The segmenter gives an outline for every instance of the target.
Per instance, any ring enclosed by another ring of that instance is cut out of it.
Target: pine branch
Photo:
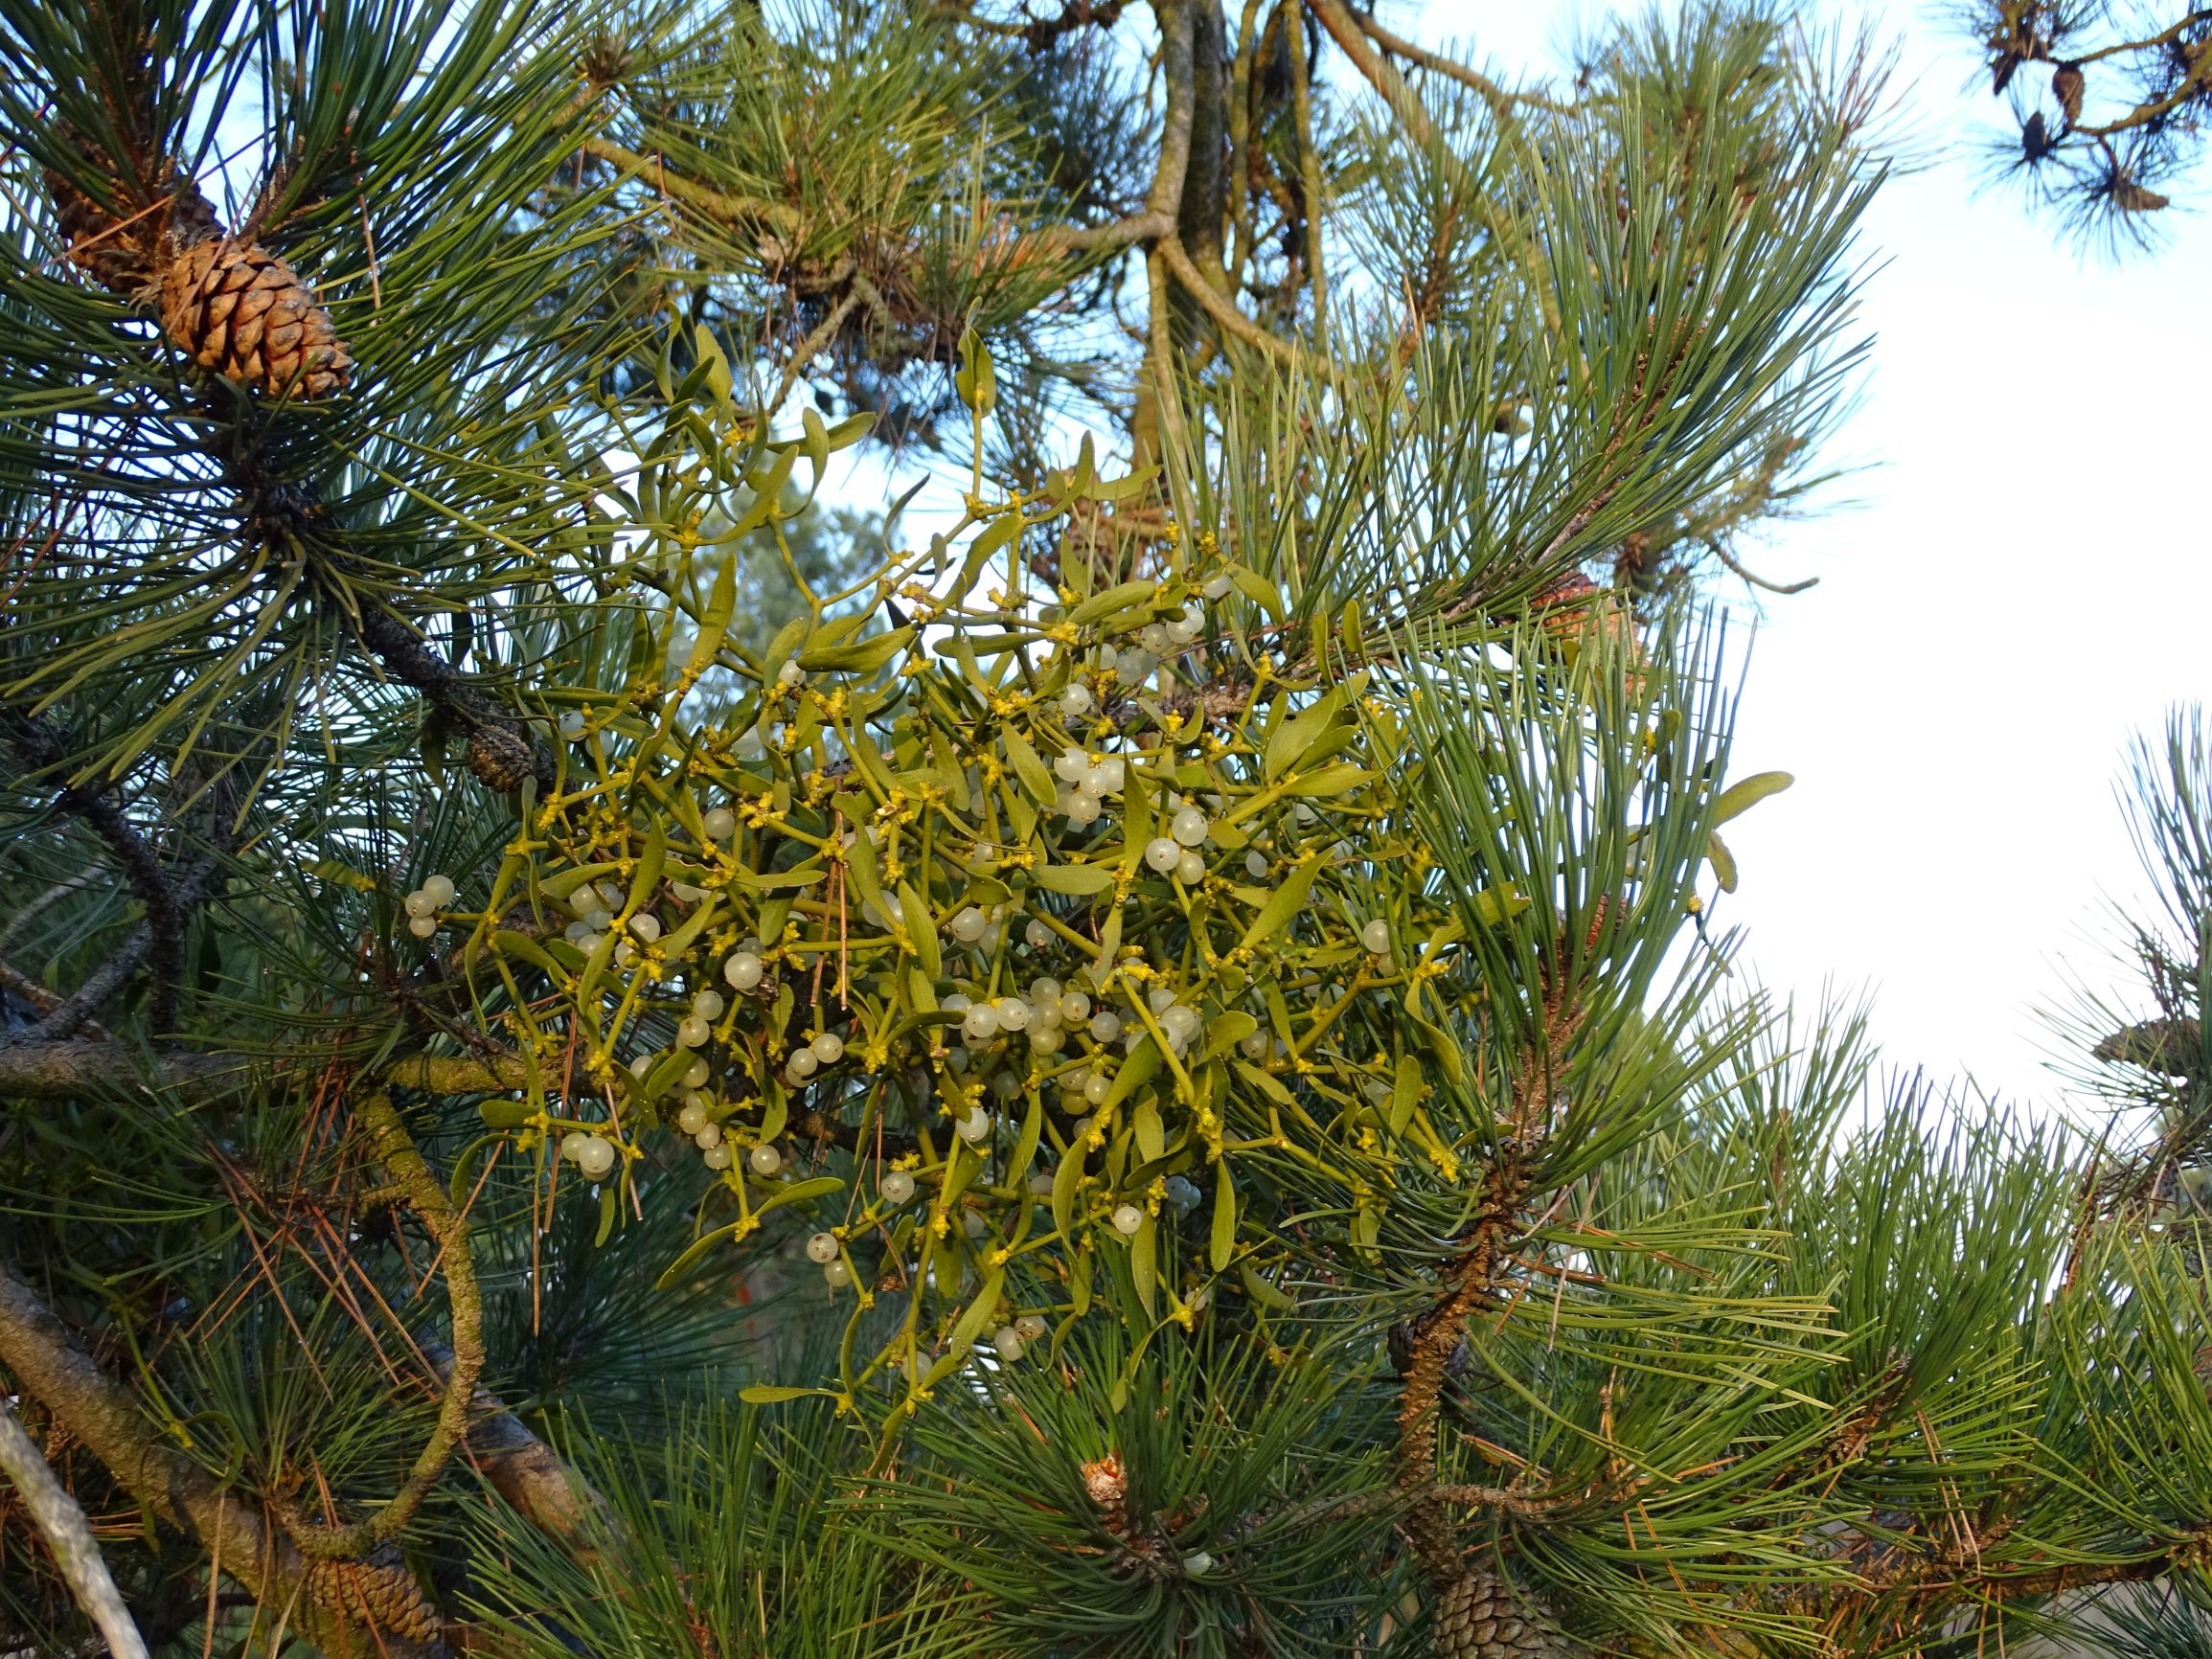
[[[291,1607],[304,1636],[329,1651],[380,1651],[389,1659],[444,1659],[448,1650],[412,1576],[386,1561],[310,1563],[282,1532],[265,1525],[255,1503],[235,1496],[193,1462],[164,1444],[133,1393],[108,1378],[10,1267],[0,1263],[0,1358],[22,1388],[97,1458],[155,1521],[191,1538],[210,1555],[211,1567],[239,1580],[265,1606]]]
[[[1451,1354],[1463,1338],[1466,1317],[1484,1305],[1495,1289],[1509,1237],[1519,1218],[1528,1182],[1527,1160],[1517,1145],[1509,1145],[1487,1175],[1484,1208],[1466,1237],[1448,1278],[1447,1293],[1413,1324],[1398,1418],[1398,1488],[1409,1505],[1402,1526],[1433,1589],[1440,1591],[1458,1577],[1461,1549],[1438,1476],[1438,1409]]]
[[[694,208],[722,227],[757,237],[768,236],[784,246],[798,241],[808,227],[800,209],[764,198],[731,194],[669,169],[664,156],[638,152],[604,135],[593,135],[580,144],[583,152],[617,167],[624,174],[650,182],[658,193]],[[1009,267],[1063,258],[1071,254],[1109,253],[1144,243],[1174,230],[1174,210],[1160,209],[1148,198],[1147,209],[1097,226],[1052,226],[1028,233],[1015,241],[1006,258]],[[1188,114],[1181,141],[1188,154]]]
[[[668,170],[663,157],[639,153],[600,133],[583,138],[580,147],[584,153],[608,163],[625,174],[650,180],[658,192],[692,205],[726,226],[741,229],[766,229],[787,240],[795,240],[806,229],[803,215],[787,205],[755,197],[733,195]]]
[[[1305,0],[1309,10],[1383,100],[1407,136],[1455,173],[1464,171],[1464,163],[1438,136],[1424,104],[1392,65],[1377,54],[1363,26],[1339,0]],[[1477,194],[1478,212],[1486,230],[1512,253],[1533,278],[1542,269],[1539,254],[1485,194]],[[1533,284],[1547,327],[1556,332],[1561,327],[1557,299],[1548,284],[1539,282]]]
[[[1491,1303],[1513,1261],[1512,1244],[1524,1226],[1534,1151],[1549,1136],[1560,1057],[1583,1023],[1584,1011],[1570,987],[1548,977],[1542,991],[1542,1020],[1518,1056],[1508,1094],[1509,1121],[1484,1182],[1483,1201],[1446,1277],[1448,1293],[1411,1328],[1399,1414],[1398,1488],[1408,1503],[1401,1526],[1443,1611],[1471,1590],[1456,1521],[1450,1513],[1456,1490],[1439,1482],[1438,1446],[1440,1403],[1452,1354],[1465,1338],[1467,1316]]]
[[[987,18],[968,8],[940,1],[932,9],[934,15],[989,33],[1019,39],[1033,51],[1040,51],[1060,38],[1089,26],[1105,31],[1114,27],[1126,8],[1127,0],[1064,0],[1058,14],[1048,17],[1028,17],[1017,23]]]
[[[234,1053],[213,1054],[140,1049],[115,1041],[33,1040],[0,1047],[0,1099],[60,1100],[136,1090],[171,1092],[182,1101],[199,1101],[243,1092],[259,1078],[285,1071],[285,1061]],[[439,1095],[504,1093],[527,1086],[527,1073],[519,1060],[408,1055],[377,1068],[384,1085]],[[323,1056],[305,1062],[318,1071],[327,1061]]]

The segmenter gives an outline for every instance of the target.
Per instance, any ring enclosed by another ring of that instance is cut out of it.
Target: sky
[[[2063,1106],[2059,1039],[2042,1011],[2069,1004],[2069,984],[2125,987],[2109,917],[2146,891],[2114,795],[2127,743],[2177,703],[2212,697],[2212,459],[2204,382],[2212,365],[2212,221],[2177,207],[2161,252],[2117,261],[2081,253],[2012,195],[1983,188],[1976,148],[2000,118],[1972,44],[1952,37],[1936,12],[1897,4],[1862,13],[1900,45],[1904,103],[1924,166],[1885,186],[1864,224],[1861,320],[1874,338],[1862,402],[1830,457],[1857,465],[1813,516],[1777,528],[1752,566],[1776,581],[1819,578],[1810,592],[1757,606],[1731,772],[1790,771],[1798,782],[1729,828],[1743,880],[1714,920],[1743,930],[1742,972],[1805,1007],[1867,996],[1885,1064],[1926,1070],[2037,1114]],[[1557,0],[1385,0],[1378,14],[1399,33],[1501,71],[1563,69],[1574,31],[1605,9]]]

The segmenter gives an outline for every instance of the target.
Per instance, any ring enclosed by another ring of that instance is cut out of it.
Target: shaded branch
[[[72,1339],[61,1323],[8,1266],[0,1263],[0,1357],[20,1387],[107,1468],[156,1523],[188,1536],[264,1605],[290,1606],[304,1636],[328,1651],[380,1652],[387,1659],[441,1659],[448,1650],[412,1576],[393,1561],[310,1563],[282,1533],[265,1525],[257,1505],[234,1496],[196,1464],[163,1443],[132,1392],[108,1377]]]
[[[157,954],[166,934],[149,920],[136,926],[122,946],[67,996],[58,1001],[33,1031],[12,1039],[0,1035],[0,1054],[31,1042],[52,1042],[72,1037]],[[220,858],[211,854],[199,857],[184,868],[170,891],[171,919],[187,916],[217,890],[222,882]]]
[[[67,1000],[48,1005],[46,1026],[55,1026],[52,1035],[68,1035],[144,962],[149,963],[161,993],[155,1023],[161,1026],[181,969],[183,927],[204,892],[184,890],[191,874],[175,883],[147,835],[129,818],[119,802],[103,791],[56,778],[69,762],[68,746],[48,722],[11,710],[0,711],[0,724],[27,768],[26,782],[55,786],[57,804],[85,823],[108,848],[145,909],[144,937],[127,965],[81,1010],[71,1008],[70,1023],[56,1025],[57,1010],[72,1007]]]
[[[277,1057],[145,1050],[111,1041],[25,1041],[0,1048],[0,1098],[49,1100],[128,1093],[151,1099],[161,1090],[186,1102],[243,1092],[261,1079],[283,1075],[286,1064]],[[441,1095],[506,1093],[527,1086],[527,1073],[519,1060],[410,1055],[378,1069],[384,1085]],[[326,1061],[318,1056],[312,1063],[319,1069]]]
[[[50,1012],[61,1004],[61,996],[4,961],[0,961],[0,990],[15,996],[42,1014]],[[105,1040],[110,1034],[95,1022],[87,1020],[79,1028],[96,1038]]]
[[[471,772],[490,788],[512,793],[534,776],[544,788],[552,787],[558,775],[551,750],[518,716],[482,690],[472,679],[428,648],[419,633],[397,615],[383,608],[367,607],[348,619],[357,638],[394,676],[427,697],[468,739],[467,761]]]
[[[47,721],[8,710],[0,712],[0,725],[28,768],[26,782],[54,784],[58,804],[89,826],[109,848],[150,917],[168,911],[171,902],[169,878],[154,849],[115,800],[101,791],[53,778],[66,766],[69,757],[67,745]]]

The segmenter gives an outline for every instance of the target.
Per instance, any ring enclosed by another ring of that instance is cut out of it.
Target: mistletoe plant
[[[1034,496],[970,497],[973,534],[886,564],[866,595],[815,595],[760,656],[727,647],[735,567],[701,580],[714,538],[682,528],[634,556],[629,573],[669,599],[634,617],[642,643],[690,629],[687,660],[664,681],[658,650],[636,657],[619,695],[552,690],[565,750],[477,908],[437,875],[406,900],[419,935],[467,928],[460,961],[485,964],[484,1028],[502,1030],[529,1079],[525,1100],[484,1107],[522,1148],[573,1160],[613,1227],[664,1117],[693,1141],[734,1212],[668,1267],[670,1279],[760,1233],[772,1210],[837,1198],[836,1219],[807,1241],[832,1288],[855,1287],[837,1398],[848,1409],[887,1361],[908,1375],[900,1416],[960,1368],[980,1332],[1005,1360],[1087,1309],[1105,1265],[1151,1316],[1190,1328],[1220,1277],[1279,1307],[1281,1193],[1307,1191],[1368,1264],[1461,1229],[1467,1136],[1551,1134],[1550,1106],[1532,1097],[1469,1124],[1431,1116],[1435,1087],[1482,1089],[1452,1033],[1479,1017],[1482,960],[1510,963],[1524,912],[1550,931],[1530,961],[1557,999],[1568,978],[1659,956],[1686,914],[1712,826],[1788,780],[1776,774],[1719,789],[1719,713],[1666,649],[1633,664],[1572,627],[1520,638],[1512,666],[1432,664],[1410,630],[1402,652],[1363,669],[1357,611],[1276,651],[1288,602],[1255,569],[1228,560],[1208,491],[1133,552],[1143,577],[1065,561],[1057,591],[1035,593],[1017,550],[1083,506],[1131,498],[1145,479],[1099,480],[1088,448]],[[784,443],[719,442],[738,423],[711,340],[700,352],[718,405],[648,448],[638,487],[655,519],[682,526],[776,521],[784,474],[858,435],[855,424]],[[1555,767],[1600,834],[1578,862],[1588,891],[1557,895],[1537,768]],[[1449,769],[1471,740],[1493,753],[1494,784],[1464,802],[1458,847],[1442,854],[1427,766]],[[885,1290],[904,1305],[893,1340],[855,1360],[854,1338]],[[991,361],[971,338],[964,388],[981,420],[991,399]],[[1533,1048],[1546,1013],[1495,1008],[1489,1016]],[[1175,1221],[1208,1193],[1203,1247],[1175,1248]],[[755,502],[745,518],[724,511],[739,487]],[[1240,1211],[1254,1182],[1276,1203]],[[878,611],[905,621],[864,635]]]

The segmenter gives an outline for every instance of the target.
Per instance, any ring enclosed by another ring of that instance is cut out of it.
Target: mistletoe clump
[[[1100,480],[1089,452],[1033,494],[972,495],[958,566],[947,539],[892,558],[860,592],[818,597],[757,656],[728,642],[735,580],[719,544],[786,516],[792,464],[858,438],[860,422],[780,443],[755,436],[722,413],[735,443],[697,444],[702,422],[676,423],[640,480],[675,530],[632,563],[666,602],[641,613],[641,639],[691,624],[687,660],[666,684],[645,673],[618,694],[563,693],[558,776],[527,807],[462,955],[506,992],[497,1017],[528,1069],[525,1096],[483,1110],[524,1149],[572,1160],[614,1225],[660,1137],[687,1137],[718,1182],[723,1212],[665,1272],[672,1283],[713,1251],[741,1249],[785,1205],[820,1212],[808,1253],[833,1290],[854,1287],[854,1329],[888,1295],[907,1312],[869,1364],[847,1358],[842,1399],[891,1364],[923,1395],[991,1331],[1002,1358],[1091,1307],[1101,1269],[1128,1287],[1144,1317],[1190,1325],[1219,1282],[1280,1306],[1276,1223],[1249,1224],[1239,1192],[1319,1183],[1357,1260],[1379,1264],[1383,1215],[1405,1185],[1458,1189],[1468,1125],[1436,1093],[1470,1083],[1455,1030],[1482,1017],[1466,942],[1528,908],[1527,873],[1495,856],[1476,885],[1448,880],[1406,791],[1448,699],[1494,716],[1531,668],[1569,685],[1585,646],[1638,709],[1620,801],[1699,790],[1699,743],[1679,741],[1682,687],[1651,664],[1619,670],[1620,630],[1584,597],[1569,625],[1517,637],[1524,663],[1452,688],[1381,661],[1356,667],[1357,621],[1284,649],[1274,587],[1227,555],[1218,529],[1162,513],[1144,522],[1129,579],[1093,587],[1090,563],[1063,559],[1058,589],[1032,589],[1022,553],[1056,527],[1132,496],[1148,479]],[[1681,872],[1625,871],[1575,951],[1596,958],[1656,905],[1670,932],[1686,913]]]

